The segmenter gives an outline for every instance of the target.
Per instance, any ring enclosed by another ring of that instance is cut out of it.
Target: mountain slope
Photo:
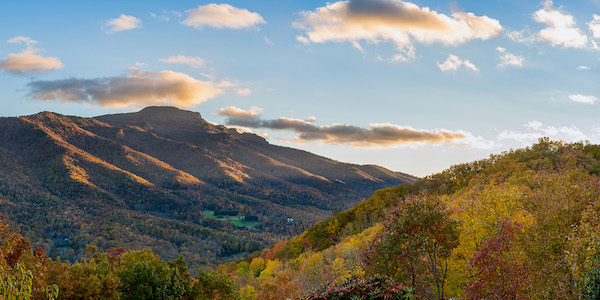
[[[109,115],[92,118],[81,118],[45,112],[30,116],[0,119],[0,199],[4,199],[1,211],[36,243],[45,247],[52,254],[74,259],[81,256],[87,243],[103,248],[122,246],[133,248],[150,247],[167,259],[183,254],[192,266],[220,261],[231,256],[257,250],[278,239],[298,233],[328,216],[333,209],[346,209],[377,189],[413,181],[414,177],[375,166],[362,166],[342,163],[299,150],[272,145],[258,136],[211,124],[202,119],[200,114],[169,107],[150,107],[136,113]],[[288,217],[294,218],[296,222],[288,223]]]

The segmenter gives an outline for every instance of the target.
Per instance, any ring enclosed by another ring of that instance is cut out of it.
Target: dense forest
[[[513,150],[479,161],[454,166],[443,172],[391,188],[379,190],[368,199],[319,223],[297,236],[246,257],[208,269],[200,269],[196,276],[191,276],[183,259],[164,261],[149,251],[126,251],[120,247],[100,251],[89,245],[84,258],[73,264],[48,258],[43,249],[33,249],[28,241],[2,223],[0,254],[0,290],[7,299],[26,299],[22,294],[39,299],[287,299],[432,299],[600,299],[600,146],[586,143],[564,143],[541,138],[538,143],[528,148]]]

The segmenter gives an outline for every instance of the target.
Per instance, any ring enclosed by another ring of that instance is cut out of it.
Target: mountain
[[[347,164],[299,150],[270,144],[259,136],[212,124],[204,120],[199,113],[168,107],[148,107],[138,112],[83,118],[47,112],[16,118],[0,118],[0,199],[4,199],[0,209],[34,244],[44,247],[50,254],[73,260],[82,256],[88,243],[103,249],[120,246],[133,249],[150,248],[165,258],[172,259],[182,254],[192,267],[222,261],[261,249],[275,241],[301,232],[313,224],[330,216],[332,211],[346,209],[379,189],[415,181],[414,177],[377,166]]]

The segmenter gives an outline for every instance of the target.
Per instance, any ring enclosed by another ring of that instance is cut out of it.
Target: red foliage
[[[42,265],[45,264],[45,263],[48,258],[48,256],[44,248],[40,247],[36,247],[33,253],[34,256],[38,258]]]
[[[500,222],[500,230],[498,234],[485,240],[481,248],[469,261],[468,266],[469,270],[476,270],[475,274],[475,278],[465,290],[465,300],[476,299],[528,299],[529,297],[524,293],[524,289],[528,281],[528,270],[525,263],[507,258],[506,254],[511,250],[512,242],[520,232],[521,228],[520,224],[504,220]]]
[[[125,251],[124,247],[114,247],[107,249],[105,252],[109,254],[110,256],[110,262],[113,264],[118,263],[122,254],[126,252]]]
[[[24,250],[31,250],[31,245],[24,237],[19,234],[13,233],[4,241],[4,245],[8,245],[8,249],[5,250],[4,254],[4,258],[9,266],[13,268],[21,256]]]

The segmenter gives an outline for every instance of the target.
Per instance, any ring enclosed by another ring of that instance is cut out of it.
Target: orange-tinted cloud
[[[212,4],[202,5],[195,9],[188,11],[188,16],[181,24],[199,29],[201,29],[206,26],[214,27],[219,29],[224,28],[239,29],[251,27],[260,24],[266,23],[262,16],[257,13],[248,11],[247,9],[240,9],[228,4]]]
[[[253,106],[247,111],[238,107],[234,106],[227,106],[229,107],[219,109],[216,115],[228,117],[234,119],[255,119],[259,117],[263,111],[263,109],[259,107]]]
[[[313,11],[302,12],[303,19],[293,24],[295,27],[305,31],[305,35],[298,36],[298,40],[305,43],[344,42],[349,42],[358,49],[362,49],[358,41],[365,41],[375,43],[382,41],[392,41],[400,52],[408,58],[414,57],[414,42],[427,44],[437,42],[449,45],[457,45],[475,39],[480,39],[484,40],[498,36],[503,28],[497,20],[484,16],[477,16],[472,13],[455,12],[450,16],[436,12],[426,7],[420,7],[413,3],[397,0],[352,0],[330,3]]]
[[[9,72],[17,74],[38,73],[44,73],[63,68],[64,67],[61,61],[55,57],[45,57],[39,54],[40,50],[32,47],[32,45],[39,43],[38,42],[28,37],[18,36],[6,41],[9,43],[24,44],[28,45],[26,49],[19,53],[13,53],[0,60],[0,69]]]
[[[224,88],[232,85],[226,81],[218,83],[207,81],[201,81],[183,73],[168,71],[152,72],[133,69],[130,74],[117,77],[86,79],[71,78],[51,81],[36,81],[29,83],[30,94],[32,98],[44,101],[56,101],[90,103],[104,107],[118,107],[160,105],[169,105],[184,108],[192,107],[216,97],[224,92]]]

